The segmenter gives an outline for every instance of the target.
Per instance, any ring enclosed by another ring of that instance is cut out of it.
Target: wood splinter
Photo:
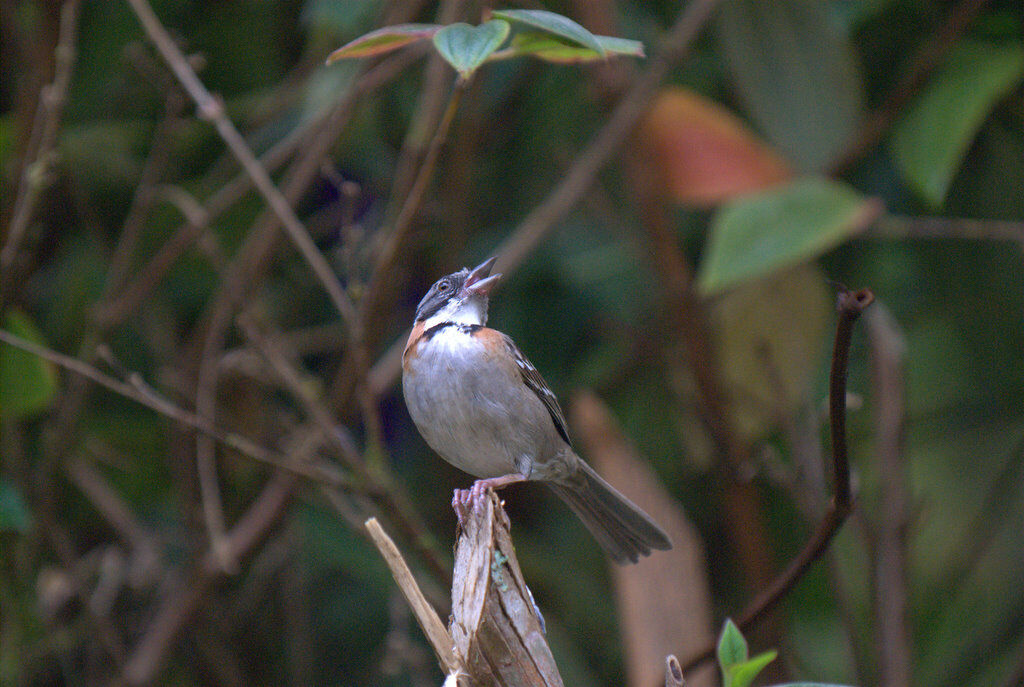
[[[430,642],[447,677],[444,685],[492,687],[560,687],[564,685],[544,635],[543,619],[521,572],[511,540],[509,520],[494,492],[490,490],[468,513],[456,544],[451,623],[446,631],[436,612],[425,599],[397,548],[373,517],[367,521],[366,526]]]

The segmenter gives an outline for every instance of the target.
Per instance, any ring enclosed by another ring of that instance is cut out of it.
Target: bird
[[[471,270],[465,268],[436,280],[418,304],[402,360],[403,395],[412,420],[427,444],[447,462],[477,478],[470,490],[456,490],[453,505],[459,518],[477,503],[487,489],[524,481],[538,481],[549,487],[576,514],[612,560],[619,564],[634,563],[654,550],[669,550],[672,544],[663,530],[644,512],[601,477],[573,450],[562,410],[554,393],[534,366],[509,336],[486,326],[490,293],[503,275],[490,273],[497,259],[492,257]]]

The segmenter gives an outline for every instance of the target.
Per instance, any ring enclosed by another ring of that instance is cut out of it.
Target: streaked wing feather
[[[537,369],[525,356],[511,338],[505,335],[505,342],[516,363],[524,382],[537,396],[542,402],[548,411],[557,430],[563,439],[571,446],[571,441],[568,434],[566,420],[555,396]]]

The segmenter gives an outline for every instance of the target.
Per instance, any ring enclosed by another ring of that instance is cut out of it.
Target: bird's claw
[[[487,489],[496,489],[528,479],[520,473],[511,473],[503,476],[476,480],[469,490],[454,490],[452,505],[456,513],[460,526],[464,526],[471,512],[479,506],[484,500]]]
[[[460,526],[464,528],[471,513],[482,503],[489,485],[485,480],[476,480],[469,489],[458,489],[454,490],[452,502],[452,507],[455,512]]]

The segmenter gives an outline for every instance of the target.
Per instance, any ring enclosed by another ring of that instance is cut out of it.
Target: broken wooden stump
[[[451,622],[446,630],[435,611],[426,600],[397,548],[373,517],[365,525],[431,644],[447,678],[444,685],[495,687],[564,687],[544,634],[543,621],[520,569],[510,535],[510,523],[497,496],[489,489],[485,497],[466,517],[456,545]]]
[[[473,684],[506,687],[520,686],[561,687],[563,683],[545,638],[542,618],[520,569],[511,539],[509,520],[494,492],[488,489],[485,499],[468,516],[457,541],[452,600],[452,617],[449,630],[455,643],[455,653],[460,656]]]

